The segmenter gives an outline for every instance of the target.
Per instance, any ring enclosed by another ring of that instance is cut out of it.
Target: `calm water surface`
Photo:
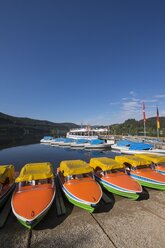
[[[119,154],[113,152],[110,150],[96,150],[88,151],[81,149],[75,149],[59,147],[54,147],[49,145],[41,144],[29,144],[31,145],[14,146],[16,147],[7,148],[0,150],[0,164],[13,164],[18,171],[27,163],[36,162],[51,162],[54,166],[54,168],[57,168],[62,160],[82,159],[83,160],[87,162],[89,162],[89,161],[91,157],[108,157],[115,158],[113,157]]]

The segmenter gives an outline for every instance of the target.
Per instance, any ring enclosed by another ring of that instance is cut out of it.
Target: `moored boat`
[[[3,206],[14,189],[15,185],[15,173],[14,166],[12,165],[0,165],[0,209]]]
[[[90,141],[86,139],[77,139],[76,141],[71,143],[70,146],[72,148],[83,148],[85,145],[86,144]]]
[[[102,196],[102,191],[100,186],[95,180],[93,177],[93,168],[88,165],[85,161],[79,160],[66,160],[68,161],[63,161],[60,163],[60,167],[57,169],[57,173],[60,184],[64,193],[67,198],[71,203],[88,211],[92,213],[98,205],[99,202]]]
[[[134,155],[145,159],[151,162],[152,164],[152,168],[153,168],[158,172],[165,175],[165,156],[161,156],[149,154],[136,154]]]
[[[127,175],[124,171],[124,166],[120,163],[117,162],[113,159],[105,157],[100,157],[98,158],[91,158],[90,161],[90,166],[95,169],[94,170],[94,174],[96,179],[104,188],[113,193],[116,194],[133,199],[135,200],[139,198],[140,194],[141,192],[142,194],[142,188],[140,184],[136,181]]]
[[[44,216],[52,205],[55,195],[55,191],[54,176],[51,164],[49,163],[32,163],[30,164],[26,164],[22,169],[20,173],[19,177],[16,178],[16,184],[17,182],[16,188],[13,194],[11,203],[13,212],[21,224],[30,229],[34,227]]]
[[[122,149],[129,149],[130,145],[130,141],[126,140],[121,140],[117,141],[117,143],[111,145],[111,149],[119,151],[118,150],[120,151]]]
[[[50,142],[54,139],[53,138],[52,136],[45,136],[39,141],[42,143],[48,143],[46,144],[52,143]]]
[[[136,142],[128,140],[121,140],[117,141],[117,143],[111,146],[112,149],[117,150],[129,152],[129,151],[131,152],[135,150],[142,151],[144,151],[149,150],[153,148],[153,145],[151,144],[146,143],[142,142]]]
[[[161,190],[165,190],[165,176],[155,171],[150,168],[150,161],[147,160],[139,157],[133,156],[123,155],[125,156],[116,156],[115,159],[118,162],[124,164],[128,173],[132,178],[136,180],[143,186],[144,186]]]
[[[103,140],[97,139],[93,140],[92,140],[84,145],[84,148],[87,149],[101,149],[110,148],[111,146],[111,144],[107,143]]]
[[[165,153],[164,153],[160,151],[161,149],[158,150],[158,149],[141,150],[133,150],[126,148],[121,148],[120,151],[120,153],[129,155],[142,154],[149,154],[154,155],[165,156]]]
[[[53,146],[59,146],[61,142],[64,142],[65,138],[61,137],[60,138],[56,138],[51,140],[50,144]]]
[[[142,142],[136,142],[128,140],[119,140],[116,144],[112,145],[111,144],[111,149],[120,151],[123,154],[134,155],[135,153],[138,154],[151,154],[156,155],[165,156],[165,150],[161,149],[155,149],[153,148],[153,144],[150,144]]]
[[[58,144],[60,145],[58,146],[69,146],[74,143],[74,140],[70,138],[66,138]]]

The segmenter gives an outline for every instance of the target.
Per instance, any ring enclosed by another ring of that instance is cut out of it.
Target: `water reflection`
[[[4,138],[0,138],[0,150],[5,149],[3,148],[8,148],[18,146],[29,144],[35,144],[39,142],[41,138],[40,136],[34,136],[32,137],[30,136],[25,137],[27,138],[23,137],[16,137],[18,138],[12,137],[10,137],[3,139]]]
[[[111,150],[89,150],[91,151],[76,149],[66,148],[55,146],[54,147],[49,145],[41,144],[37,143],[39,144],[34,144],[17,146],[4,149],[0,151],[0,163],[3,164],[14,164],[17,170],[20,170],[26,163],[37,162],[51,162],[54,166],[54,168],[57,168],[62,160],[82,159],[83,160],[87,162],[89,162],[89,161],[91,157],[109,157],[113,158],[113,157],[118,154],[112,152]]]

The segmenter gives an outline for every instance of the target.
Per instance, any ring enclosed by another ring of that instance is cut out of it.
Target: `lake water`
[[[32,144],[28,145],[24,145],[7,148],[1,149],[0,152],[0,163],[1,165],[6,164],[13,164],[18,172],[26,163],[39,162],[51,162],[53,165],[54,169],[57,168],[62,160],[66,160],[79,159],[89,162],[90,158],[93,157],[109,157],[114,158],[114,156],[119,155],[116,153],[111,151],[110,149],[106,150],[97,150],[87,151],[83,149],[74,149],[68,148],[58,147],[42,144]]]

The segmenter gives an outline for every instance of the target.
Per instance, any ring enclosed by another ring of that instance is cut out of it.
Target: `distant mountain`
[[[111,133],[119,135],[143,135],[144,129],[144,124],[143,120],[138,121],[134,119],[129,119],[124,122],[125,123],[119,124],[114,124],[109,126]],[[157,126],[156,117],[151,117],[146,120],[146,134],[149,136],[156,136],[157,134]],[[160,117],[160,134],[161,136],[165,136],[165,117]]]
[[[37,136],[36,135],[41,137],[44,135],[55,135],[53,136],[65,135],[68,130],[72,128],[76,128],[80,126],[73,123],[56,123],[44,120],[39,120],[28,118],[23,118],[11,116],[0,112],[0,135],[1,139],[4,137],[17,136],[21,137],[29,135],[34,136],[32,135]]]

